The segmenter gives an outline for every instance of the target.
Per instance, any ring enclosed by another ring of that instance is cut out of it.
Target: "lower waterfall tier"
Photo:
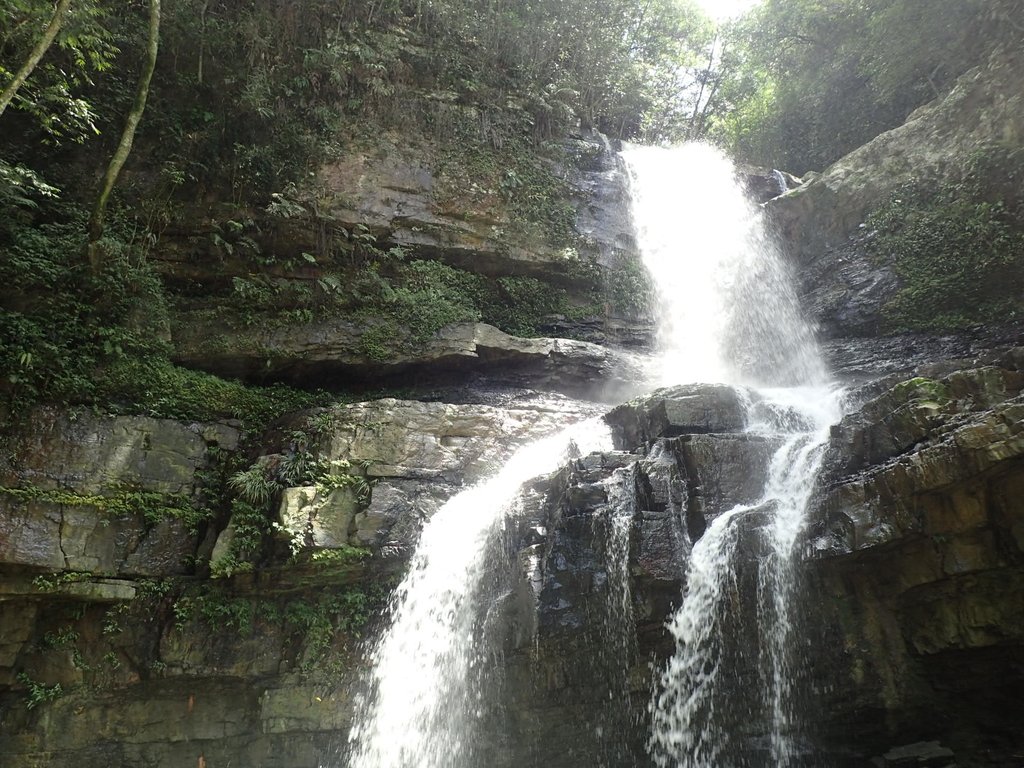
[[[24,461],[3,483],[41,488],[34,498],[4,494],[0,674],[5,685],[0,753],[5,767],[26,768],[43,762],[53,768],[243,762],[277,768],[318,765],[345,745],[360,668],[359,637],[374,630],[373,605],[408,555],[407,541],[425,514],[528,431],[592,413],[509,398],[509,408],[382,402],[337,415],[323,438],[328,457],[342,443],[376,475],[367,508],[296,501],[313,537],[294,555],[286,548],[259,572],[201,583],[178,577],[180,558],[202,542],[179,521],[148,523],[115,505],[89,506],[104,489],[84,486],[85,468],[102,466],[111,486],[130,484],[164,494],[189,494],[212,446],[231,447],[231,432],[132,417],[80,417],[63,442],[27,437],[15,445]],[[801,743],[810,765],[902,765],[934,755],[960,766],[1010,766],[1021,746],[1015,706],[1023,692],[1024,623],[1019,596],[1024,588],[1024,401],[1024,352],[1017,350],[979,367],[931,366],[931,377],[895,378],[854,393],[848,416],[833,428],[802,548],[801,672],[796,684],[805,717]],[[741,432],[720,388],[684,393],[705,395],[718,410],[699,426],[671,391],[632,405],[631,427],[616,429],[619,450],[585,456],[530,484],[521,515],[506,525],[486,565],[493,603],[487,614],[497,697],[480,715],[474,750],[481,765],[645,765],[652,662],[660,664],[674,649],[664,624],[678,605],[691,545],[725,509],[756,502],[774,446],[773,439]],[[743,516],[736,584],[737,647],[754,648],[761,639],[748,617],[765,515],[755,507]],[[736,741],[749,765],[766,765],[765,722],[736,722]],[[623,607],[611,568],[617,538],[623,535],[632,600]],[[332,515],[347,515],[347,536],[363,535],[370,554],[346,560]],[[160,572],[139,571],[137,552],[162,552]],[[55,557],[70,564],[65,576],[37,578]],[[751,667],[729,682],[740,691],[759,675]]]

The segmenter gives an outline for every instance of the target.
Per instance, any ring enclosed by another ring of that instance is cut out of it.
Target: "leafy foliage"
[[[942,0],[930,4],[904,0],[768,0],[726,33],[725,50],[719,63],[722,79],[708,125],[709,134],[752,162],[801,172],[824,167],[883,131],[900,124],[913,109],[947,91],[960,74],[983,60],[992,47],[1021,33],[999,16],[1013,3],[992,3],[982,0]]]
[[[114,516],[127,515],[140,515],[150,526],[169,518],[181,520],[192,533],[196,532],[200,523],[204,522],[210,514],[209,510],[196,507],[188,497],[180,494],[165,494],[132,488],[123,488],[107,495],[75,493],[71,491],[28,486],[16,488],[0,487],[0,494],[21,502],[34,501],[73,507],[78,506],[90,506],[102,514]]]
[[[63,687],[58,683],[51,685],[47,685],[30,677],[26,673],[22,672],[17,675],[17,679],[26,689],[26,708],[30,710],[34,709],[42,704],[55,700],[64,695]]]
[[[15,105],[21,113],[20,120],[25,129],[48,143],[80,142],[97,133],[95,109],[87,95],[95,76],[110,70],[119,51],[113,29],[111,8],[99,0],[78,0],[72,3],[53,50],[48,53],[15,98]],[[38,34],[53,12],[53,3],[30,0],[0,0],[0,16],[9,21],[0,30],[0,87],[14,79],[14,74],[25,55],[34,45]]]
[[[0,370],[7,372],[0,386],[12,412],[24,413],[27,405],[44,400],[78,404],[100,403],[112,410],[171,418],[201,419],[236,418],[255,429],[283,412],[308,406],[325,398],[280,386],[264,388],[249,387],[204,373],[179,368],[169,361],[166,338],[166,309],[164,289],[145,258],[151,241],[147,233],[122,220],[107,236],[107,251],[114,255],[100,274],[91,274],[80,257],[85,247],[84,214],[76,205],[60,204],[57,208],[64,218],[34,226],[12,223],[0,235],[0,279],[8,293],[0,309],[0,330],[5,341],[0,347]]]
[[[234,597],[215,587],[207,587],[178,598],[173,607],[177,630],[182,631],[189,622],[198,621],[217,631],[228,629],[249,636],[261,625],[279,625],[300,638],[304,672],[309,672],[338,641],[357,637],[372,616],[383,608],[386,590],[348,586],[332,590],[317,597],[301,597],[282,600]]]
[[[88,403],[97,391],[96,370],[129,357],[161,352],[165,311],[160,285],[143,260],[145,242],[133,241],[131,230],[123,230],[121,239],[107,241],[112,257],[102,272],[93,275],[85,269],[80,256],[84,248],[84,218],[78,209],[70,208],[67,220],[43,224],[37,228],[16,227],[0,239],[6,257],[0,263],[0,281],[13,295],[0,314],[0,330],[10,342],[0,347],[0,368],[8,373],[1,385],[15,401],[46,398]]]

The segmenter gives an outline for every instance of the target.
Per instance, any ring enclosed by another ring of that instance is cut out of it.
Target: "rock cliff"
[[[984,153],[997,150],[1013,152],[1024,146],[1024,103],[1019,85],[1024,74],[1024,59],[1017,50],[996,50],[987,63],[963,75],[950,93],[913,112],[904,124],[881,135],[818,174],[810,174],[802,185],[768,202],[765,208],[792,260],[806,309],[825,341],[834,371],[855,375],[896,368],[892,361],[909,360],[911,366],[926,361],[964,357],[983,349],[1012,343],[1021,336],[1019,318],[1006,314],[999,322],[937,334],[902,334],[878,344],[877,337],[892,333],[883,316],[886,305],[906,281],[895,272],[893,255],[871,250],[875,233],[867,218],[910,183],[934,188],[960,182]],[[1006,164],[988,169],[984,182],[991,202],[1000,201],[1012,209],[1021,196],[1020,180]]]

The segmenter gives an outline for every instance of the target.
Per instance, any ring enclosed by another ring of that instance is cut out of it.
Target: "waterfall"
[[[656,765],[690,768],[724,768],[745,763],[737,756],[736,727],[766,722],[764,751],[779,766],[789,765],[796,751],[791,655],[794,551],[830,424],[838,420],[838,391],[829,384],[811,332],[801,318],[791,280],[760,226],[760,211],[745,198],[729,160],[707,147],[691,145],[679,149],[629,148],[624,154],[631,178],[632,212],[644,261],[658,287],[659,353],[651,362],[657,384],[722,383],[736,386],[748,408],[748,432],[776,447],[761,501],[720,514],[693,545],[683,602],[668,626],[677,648],[658,676],[650,706],[652,729],[648,747]],[[480,581],[488,563],[488,548],[528,479],[553,470],[574,446],[585,453],[610,447],[605,425],[590,420],[520,449],[495,476],[453,497],[427,523],[407,574],[391,600],[389,628],[371,649],[368,690],[358,699],[347,751],[351,768],[475,768],[474,740],[489,711],[482,685],[488,656],[480,641],[488,594]],[[593,519],[605,562],[593,585],[607,603],[591,615],[604,639],[592,655],[608,677],[609,691],[624,691],[635,644],[629,558],[635,510],[633,465],[602,481],[608,503]],[[734,609],[747,554],[756,551],[756,617],[739,616]],[[604,714],[595,713],[587,727],[606,745],[621,728],[623,708],[613,699]],[[633,763],[626,752],[610,745],[600,763],[615,768]],[[737,696],[737,662],[754,663],[757,681],[744,681]],[[735,634],[757,625],[751,649],[738,649]]]
[[[717,150],[703,144],[689,144],[672,150],[653,147],[630,147],[623,151],[631,176],[631,203],[639,248],[657,291],[658,345],[655,381],[662,385],[698,382],[766,385],[823,383],[827,378],[809,326],[802,320],[793,284],[770,238],[765,234],[759,209],[747,199],[730,160]]]
[[[473,689],[471,672],[483,660],[474,641],[474,625],[477,614],[479,577],[486,551],[486,541],[526,481],[559,465],[571,449],[587,453],[610,447],[609,431],[599,420],[588,420],[519,449],[496,475],[454,496],[427,522],[409,570],[391,601],[392,624],[371,652],[372,678],[369,693],[357,704],[353,729],[350,734],[352,768],[456,768],[469,765],[474,720],[479,714],[481,691]]]
[[[658,678],[650,707],[652,727],[649,748],[656,765],[686,768],[723,768],[744,763],[737,737],[754,722],[766,723],[772,765],[790,766],[795,756],[791,647],[793,640],[794,551],[830,427],[840,417],[838,389],[830,385],[810,328],[800,317],[796,295],[784,264],[762,229],[760,211],[745,197],[730,161],[711,147],[694,144],[671,150],[647,147],[630,148],[624,153],[631,173],[633,214],[641,252],[658,290],[661,317],[659,383],[716,382],[751,388],[748,431],[778,443],[761,500],[753,505],[736,507],[715,518],[694,547],[687,567],[685,596],[668,627],[677,646]],[[738,609],[743,552],[756,551],[756,628]],[[745,665],[759,669],[758,680],[736,680]]]

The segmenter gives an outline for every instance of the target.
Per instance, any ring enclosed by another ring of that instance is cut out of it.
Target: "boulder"
[[[685,434],[693,434],[743,431],[747,421],[747,403],[751,400],[748,393],[726,385],[693,384],[665,388],[637,398],[614,409],[603,417],[611,428],[616,448],[626,450],[652,442],[660,437],[674,437]]]

